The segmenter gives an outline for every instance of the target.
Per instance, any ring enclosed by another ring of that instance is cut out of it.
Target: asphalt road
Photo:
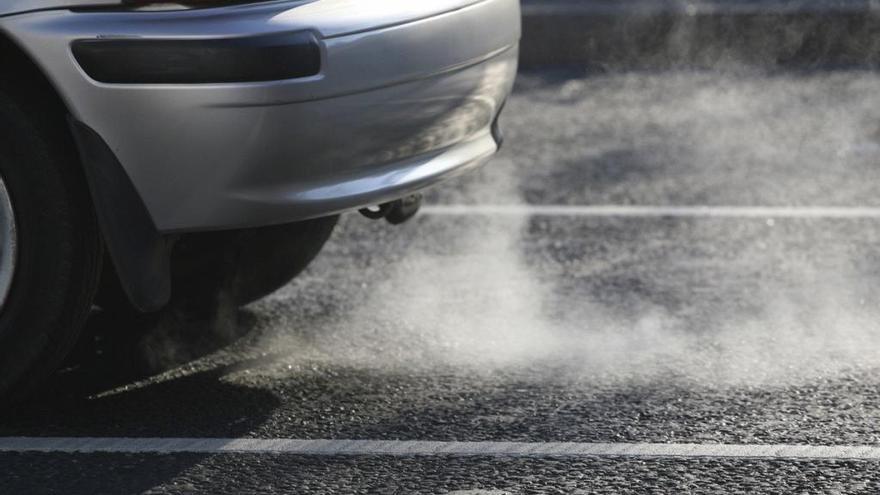
[[[235,314],[236,324],[164,322],[145,342],[124,337],[149,324],[96,313],[81,349],[41,399],[0,417],[0,436],[409,440],[869,446],[880,444],[880,214],[824,215],[824,207],[880,208],[880,75],[855,71],[790,74],[635,73],[618,75],[547,71],[524,74],[506,112],[507,148],[486,168],[430,192],[429,205],[470,205],[453,214],[435,209],[398,228],[354,216],[345,217],[327,248],[306,274],[278,293]],[[880,487],[880,460],[808,459],[679,456],[506,456],[308,455],[284,453],[162,453],[0,452],[0,493],[648,493],[876,493]],[[680,213],[660,216],[599,214],[579,206],[683,207]],[[788,213],[738,215],[731,207],[796,207]],[[209,331],[214,337],[183,345],[180,332]],[[144,367],[182,362],[162,374],[147,376]],[[572,206],[547,212],[545,205]]]

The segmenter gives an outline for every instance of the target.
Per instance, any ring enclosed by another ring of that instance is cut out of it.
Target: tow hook
[[[388,222],[393,225],[399,225],[409,220],[419,211],[422,201],[422,196],[419,192],[397,200],[381,204],[374,207],[363,208],[359,210],[362,215],[370,219],[376,220],[384,218]]]

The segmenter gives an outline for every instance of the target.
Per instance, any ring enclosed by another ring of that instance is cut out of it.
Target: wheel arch
[[[155,311],[164,306],[170,297],[170,274],[168,268],[168,247],[165,239],[157,230],[150,215],[125,171],[103,139],[86,124],[75,119],[61,92],[34,59],[5,30],[0,22],[0,88],[37,105],[41,111],[48,112],[53,126],[58,125],[58,136],[65,136],[73,153],[78,153],[76,161],[88,187],[93,209],[97,217],[102,236],[119,281],[131,303],[141,311]]]
[[[61,94],[42,69],[22,47],[5,30],[0,22],[0,88],[13,93],[16,97],[27,98],[40,106],[42,111],[47,111],[59,127],[65,127],[65,132],[59,135],[67,136],[70,140],[69,144],[73,146],[73,135],[66,127],[66,119],[70,111]]]

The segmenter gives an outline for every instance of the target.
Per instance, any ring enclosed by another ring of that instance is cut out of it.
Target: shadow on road
[[[221,378],[236,369],[253,365],[248,362],[210,368],[202,372],[176,374],[172,371],[156,380],[158,373],[207,355],[234,342],[254,329],[255,317],[246,311],[238,311],[229,319],[230,323],[218,331],[215,318],[199,320],[168,316],[147,318],[96,312],[90,317],[78,348],[65,365],[33,399],[0,415],[0,436],[126,436],[130,437],[163,436],[217,436],[238,437],[254,430],[268,418],[280,403],[272,392],[229,383]]]

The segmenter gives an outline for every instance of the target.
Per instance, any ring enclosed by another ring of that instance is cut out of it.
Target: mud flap
[[[100,136],[87,125],[70,117],[69,123],[77,144],[100,227],[108,250],[120,282],[129,300],[136,309],[145,312],[157,311],[169,303],[171,292],[170,265],[170,243],[158,231],[153,220],[130,179],[113,152]]]

